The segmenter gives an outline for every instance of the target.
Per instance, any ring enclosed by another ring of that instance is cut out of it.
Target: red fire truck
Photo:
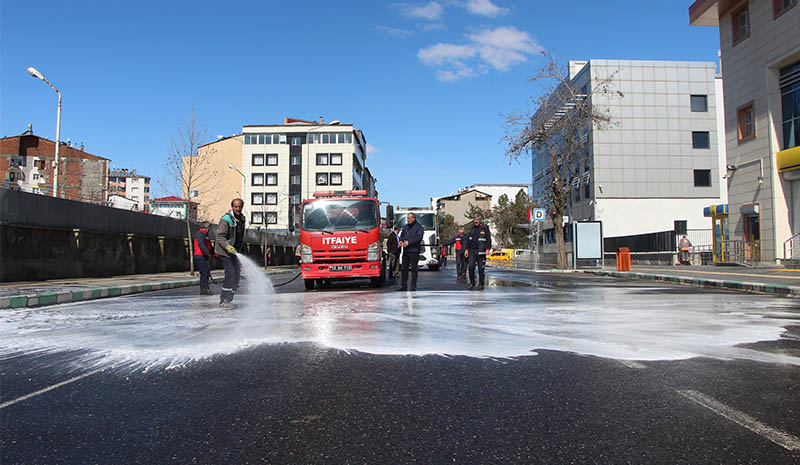
[[[380,204],[376,198],[367,197],[367,192],[362,190],[316,192],[313,199],[306,200],[302,205],[302,221],[300,230],[301,270],[306,290],[311,290],[315,287],[334,280],[369,278],[373,287],[381,287],[385,280],[385,273],[381,229]]]

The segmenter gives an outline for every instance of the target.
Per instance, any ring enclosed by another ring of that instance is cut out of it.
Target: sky
[[[531,183],[530,161],[510,162],[506,155],[504,114],[530,111],[538,89],[527,80],[544,64],[541,51],[554,54],[565,64],[571,59],[717,60],[719,33],[716,27],[689,27],[688,8],[693,1],[670,0],[654,2],[631,0],[554,2],[540,0],[306,1],[50,1],[0,0],[0,136],[19,135],[32,123],[35,134],[55,140],[57,96],[46,84],[25,72],[30,65],[40,70],[63,95],[61,140],[85,144],[87,152],[111,159],[112,165],[152,177],[156,196],[177,193],[160,192],[155,180],[163,178],[169,140],[193,109],[211,139],[240,133],[243,125],[283,123],[285,117],[350,123],[364,131],[369,147],[367,165],[376,178],[381,200],[398,205],[428,205],[431,196],[443,196],[475,183]]]

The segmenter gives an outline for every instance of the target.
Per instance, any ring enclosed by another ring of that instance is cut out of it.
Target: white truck
[[[414,213],[416,217],[416,221],[423,227],[424,233],[420,253],[418,267],[427,266],[430,270],[435,271],[439,270],[440,266],[440,245],[438,232],[439,230],[438,218],[434,209],[427,207],[403,207],[399,206],[394,209],[394,225],[402,227],[407,224],[407,213]]]

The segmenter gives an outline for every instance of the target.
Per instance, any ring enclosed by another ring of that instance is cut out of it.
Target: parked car
[[[514,249],[503,249],[501,250],[495,251],[488,255],[487,259],[491,261],[509,261],[513,258],[514,254]]]

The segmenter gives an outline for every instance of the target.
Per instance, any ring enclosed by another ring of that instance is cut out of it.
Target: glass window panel
[[[350,144],[351,142],[352,144],[352,136],[354,136],[350,133],[349,133],[347,134],[346,135],[346,143]]]
[[[264,137],[264,144],[271,145],[272,141],[272,135],[270,134],[265,134]]]
[[[707,95],[691,95],[691,112],[708,112],[707,99]]]
[[[278,175],[274,173],[270,173],[266,175],[266,185],[277,185],[278,179]]]
[[[328,154],[320,153],[322,154],[317,154],[316,160],[316,164],[319,165],[328,165]]]
[[[694,170],[694,187],[711,187],[711,174],[710,170]]]
[[[294,166],[299,166],[301,163],[301,157],[298,155],[292,155],[290,163]]]
[[[278,163],[278,155],[276,154],[267,154],[266,157],[266,164],[270,166],[276,166]]]
[[[265,135],[263,134],[259,134],[258,137],[258,143],[261,144],[265,144]]]
[[[256,173],[252,174],[252,185],[257,186],[263,185],[264,181],[264,175],[260,173]]]
[[[267,224],[277,224],[277,212],[267,212],[266,215],[266,220]]]
[[[267,193],[265,197],[265,203],[268,205],[276,205],[277,203],[277,193]]]
[[[706,149],[710,148],[710,143],[709,132],[705,131],[696,131],[692,133],[692,144],[693,148],[698,149]]]
[[[291,145],[295,146],[299,146],[302,145],[302,138],[300,137],[292,137],[292,141]]]
[[[340,153],[333,153],[331,154],[330,155],[330,164],[333,165],[342,165],[342,154]]]
[[[326,144],[330,142],[330,135],[326,133],[325,133],[320,136],[322,136],[322,140],[321,138],[323,144]]]
[[[285,134],[281,134],[280,136],[279,134],[279,143],[282,144],[287,144],[287,137]]]
[[[251,215],[251,224],[262,224],[263,222],[263,213],[261,212],[252,212]]]
[[[279,144],[280,142],[280,135],[276,134],[273,134],[272,137],[272,144]]]
[[[251,196],[251,204],[256,205],[262,205],[264,200],[263,195],[262,193],[253,193]]]
[[[317,173],[316,178],[316,184],[319,185],[328,185],[328,174],[326,173]]]
[[[337,143],[341,143],[339,144],[345,143],[345,138],[346,134],[344,133],[338,133],[337,136]]]
[[[300,175],[292,175],[291,178],[291,184],[295,185],[299,185],[301,183],[301,179]]]
[[[262,154],[252,154],[252,166],[263,166],[264,162],[264,155]]]
[[[341,185],[342,183],[342,174],[340,173],[330,173],[330,184],[333,185]]]

